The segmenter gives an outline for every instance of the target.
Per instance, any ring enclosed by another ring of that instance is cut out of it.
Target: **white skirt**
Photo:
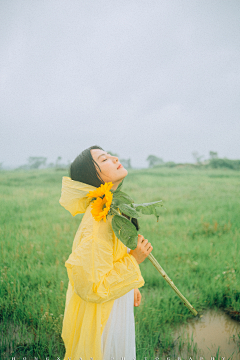
[[[103,356],[103,360],[136,360],[135,333],[134,305],[134,289],[133,289],[121,297],[115,300],[109,317],[106,324],[102,334],[101,341],[101,345]],[[130,250],[128,247],[128,254]]]

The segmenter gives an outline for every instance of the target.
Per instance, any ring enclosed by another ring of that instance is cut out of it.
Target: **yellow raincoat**
[[[122,296],[134,288],[138,288],[143,286],[145,282],[141,274],[139,266],[135,258],[131,255],[127,253],[127,248],[115,235],[111,227],[112,216],[108,216],[106,221],[96,221],[91,213],[90,199],[85,195],[90,191],[97,189],[87,184],[72,180],[68,177],[63,177],[60,204],[74,216],[79,213],[85,213],[74,239],[72,248],[72,252],[65,264],[67,270],[69,281],[68,285],[62,331],[61,335],[65,345],[66,351],[64,360],[81,360],[102,360],[101,343],[101,336],[113,306],[114,300]]]

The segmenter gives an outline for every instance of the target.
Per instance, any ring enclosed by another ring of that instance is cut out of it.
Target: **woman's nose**
[[[114,163],[118,162],[118,157],[114,157],[113,159]]]

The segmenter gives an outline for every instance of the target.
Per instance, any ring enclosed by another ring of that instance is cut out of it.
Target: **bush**
[[[178,165],[179,164],[174,163],[176,162],[170,161],[168,163],[167,161],[164,165],[164,166],[169,167],[174,167]]]
[[[212,158],[214,159],[210,159],[209,163],[209,167],[214,168],[227,168],[235,170],[240,170],[240,160],[232,160],[224,158],[225,159]]]

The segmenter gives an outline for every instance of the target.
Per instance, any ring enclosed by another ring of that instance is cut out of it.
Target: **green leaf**
[[[132,218],[132,217],[136,218],[140,217],[139,213],[132,207],[126,204],[120,204],[118,207],[121,212],[128,216]]]
[[[113,196],[113,201],[116,200],[119,202],[117,203],[123,203],[127,204],[126,203],[130,204],[133,203],[134,200],[128,195],[125,193],[121,191],[120,191],[116,193],[114,191]]]
[[[159,206],[163,206],[162,201],[162,200],[158,201],[157,201],[149,203],[135,204],[134,202],[132,205],[137,211],[141,211],[144,214],[148,215],[152,214],[152,210]]]
[[[158,219],[160,214],[159,209],[159,207],[163,206],[162,201],[161,199],[160,201],[152,202],[151,203],[135,204],[133,202],[132,206],[138,211],[145,215],[149,215],[153,214],[157,217],[157,221]]]
[[[112,219],[112,227],[115,234],[118,239],[125,245],[129,248],[133,250],[137,247],[137,244],[138,234],[135,226],[131,223],[132,222],[123,216],[119,215],[114,215]]]

